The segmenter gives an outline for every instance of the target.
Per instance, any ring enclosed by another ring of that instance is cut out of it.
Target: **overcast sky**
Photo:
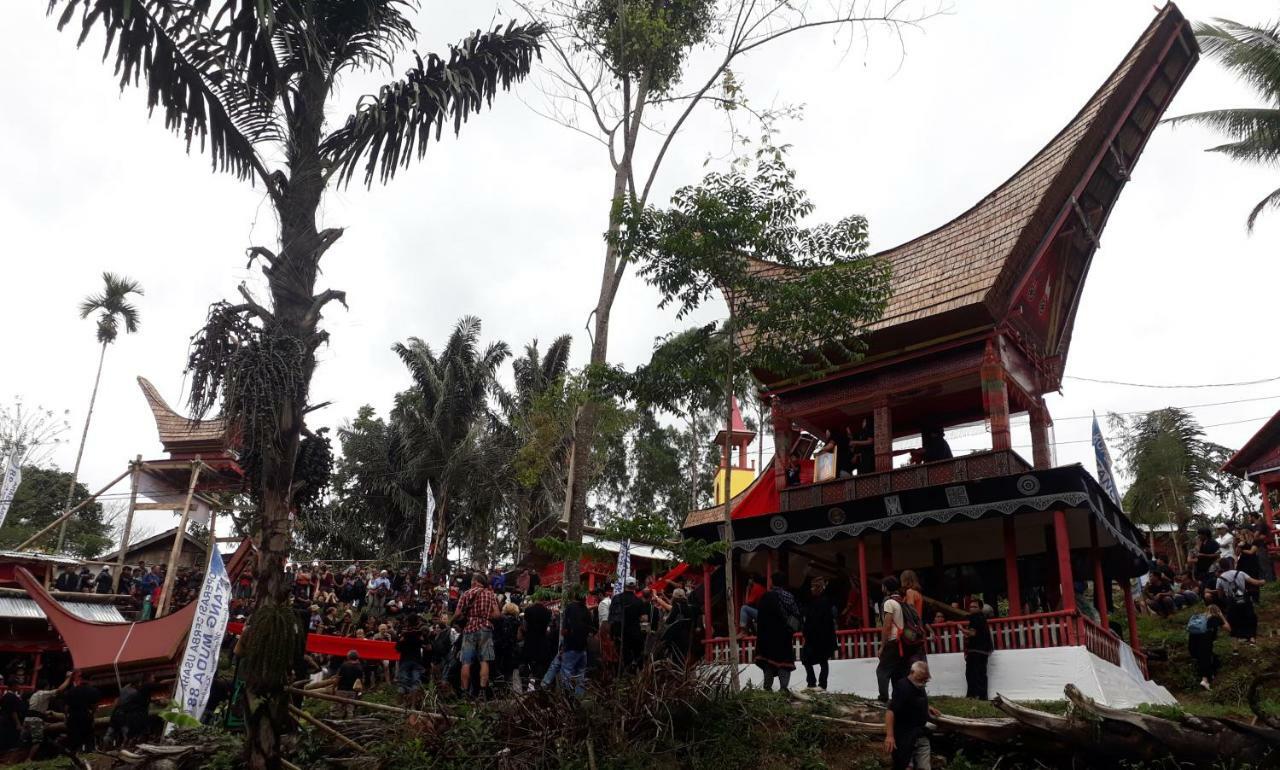
[[[71,468],[97,361],[94,322],[77,318],[78,300],[99,288],[104,269],[126,274],[144,284],[141,333],[121,338],[109,351],[81,476],[91,488],[111,480],[135,454],[160,456],[154,425],[133,377],[147,376],[175,406],[185,400],[184,354],[210,303],[259,278],[244,269],[247,245],[276,246],[273,222],[261,189],[209,171],[209,163],[146,115],[142,92],[118,90],[95,38],[81,50],[44,15],[45,2],[5,3],[0,89],[0,219],[7,235],[0,279],[0,396],[71,411],[72,429],[53,459]],[[950,13],[905,36],[905,52],[884,35],[851,47],[820,32],[755,52],[738,71],[756,105],[803,104],[804,120],[782,126],[800,182],[818,205],[817,220],[864,213],[877,251],[926,232],[968,208],[1020,167],[1072,117],[1121,59],[1153,16],[1152,0],[953,1]],[[333,343],[322,351],[311,399],[334,402],[312,421],[337,426],[366,402],[384,411],[409,380],[389,345],[414,334],[435,344],[464,313],[481,317],[486,338],[522,344],[572,332],[578,363],[589,345],[584,327],[598,284],[611,172],[599,146],[533,112],[543,100],[535,82],[506,95],[386,188],[336,190],[324,202],[322,225],[348,228],[325,258],[320,286],[346,290],[350,311],[332,305],[324,320]],[[1255,381],[1280,374],[1267,349],[1279,262],[1280,215],[1265,219],[1251,238],[1243,226],[1249,208],[1278,184],[1274,173],[1201,151],[1221,139],[1197,128],[1157,129],[1110,219],[1082,296],[1062,396],[1051,395],[1060,463],[1081,462],[1092,470],[1088,413],[1251,400],[1193,409],[1212,440],[1237,448],[1280,404],[1280,382],[1248,387],[1162,390],[1086,383],[1070,376],[1159,384]],[[678,327],[641,282],[629,277],[615,306],[611,358],[631,366],[646,360],[654,337]],[[708,109],[681,134],[659,180],[660,197],[702,176],[704,158],[725,148],[725,123]],[[425,0],[419,21],[421,50],[435,50],[504,14],[489,0]],[[1254,96],[1210,61],[1200,61],[1167,114],[1256,104]],[[1193,20],[1215,15],[1257,23],[1270,4],[1242,0],[1186,0],[1180,7]],[[388,77],[350,78],[337,101],[347,107]],[[955,438],[957,450],[989,445],[984,435]],[[1030,443],[1024,428],[1014,444]]]

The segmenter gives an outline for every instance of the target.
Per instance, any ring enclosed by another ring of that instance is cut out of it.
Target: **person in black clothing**
[[[56,590],[70,592],[77,590],[79,583],[79,579],[73,570],[69,567],[63,567],[55,582],[55,586]]]
[[[594,631],[591,622],[591,614],[581,597],[581,591],[571,589],[568,601],[563,610],[561,656],[559,684],[566,689],[571,689],[577,697],[585,693],[585,679],[588,640]]]
[[[99,594],[104,594],[111,593],[112,588],[113,578],[109,568],[104,565],[98,574],[95,580],[95,592]]]
[[[690,654],[695,620],[697,616],[695,606],[688,601],[685,589],[673,589],[671,607],[666,619],[666,626],[661,635],[666,656],[674,662],[683,665],[688,659]]]
[[[410,693],[419,686],[425,669],[423,653],[423,640],[419,617],[415,615],[410,617],[396,645],[400,657],[398,665],[398,689],[403,694]]]
[[[1202,527],[1197,530],[1198,542],[1196,552],[1196,560],[1194,572],[1196,578],[1201,584],[1203,589],[1212,590],[1215,582],[1212,573],[1219,557],[1220,547],[1208,527]]]
[[[799,485],[801,482],[800,468],[798,462],[795,458],[789,458],[786,468],[785,475],[786,486],[790,487]]]
[[[1213,680],[1220,666],[1220,660],[1213,650],[1219,629],[1224,628],[1230,633],[1232,629],[1218,606],[1210,605],[1205,611],[1204,629],[1201,633],[1191,630],[1196,617],[1188,624],[1188,652],[1195,664],[1197,673],[1200,678],[1200,686],[1206,690],[1210,689]]]
[[[757,621],[758,631],[754,662],[763,672],[762,689],[772,691],[775,678],[784,694],[789,688],[790,675],[795,668],[795,657],[793,645],[794,634],[802,627],[801,612],[793,596],[785,587],[786,575],[780,571],[772,575],[772,587],[760,600]]]
[[[893,693],[886,711],[884,750],[891,756],[893,770],[904,770],[911,766],[918,770],[927,770],[931,765],[931,749],[926,728],[929,717],[941,716],[937,710],[929,705],[925,687],[930,678],[928,664],[924,661],[917,661],[912,664],[908,675],[896,681],[893,686]]]
[[[922,462],[931,462],[950,459],[954,456],[945,436],[943,429],[935,427],[931,427],[922,432]]]
[[[519,663],[519,645],[522,634],[522,630],[518,607],[513,603],[507,603],[502,607],[502,616],[493,622],[493,640],[495,657],[494,666],[498,679],[517,691],[518,680],[514,675]]]
[[[965,672],[967,687],[966,697],[984,700],[988,699],[988,686],[987,669],[993,645],[985,614],[980,601],[972,598],[968,605],[968,627],[963,630],[966,639],[965,646]]]
[[[828,683],[829,661],[836,649],[836,629],[835,620],[837,609],[826,592],[827,582],[822,577],[811,582],[806,603],[802,607],[804,643],[801,653],[801,661],[805,668],[807,688],[811,689],[817,687],[825,691]],[[815,666],[819,670],[815,678]]]
[[[524,660],[528,670],[528,679],[535,687],[543,678],[555,653],[555,645],[549,642],[548,631],[551,621],[551,611],[542,603],[535,603],[524,609],[525,627]],[[609,616],[614,617],[612,608]]]
[[[1259,546],[1259,560],[1261,577],[1264,581],[1271,582],[1275,577],[1268,550],[1268,546],[1273,543],[1271,531],[1261,513],[1256,511],[1249,514],[1249,527],[1255,534],[1255,540]]]
[[[859,431],[850,438],[849,446],[856,455],[854,459],[854,465],[858,474],[861,475],[875,472],[876,467],[874,441],[874,420],[868,416],[863,418]]]
[[[846,427],[837,438],[835,451],[837,475],[842,478],[851,477],[854,471],[856,450],[854,446],[855,435],[852,428]]]
[[[637,669],[642,661],[644,650],[644,636],[641,622],[642,614],[648,610],[647,606],[636,594],[637,583],[635,577],[628,577],[625,582],[624,591],[612,599],[610,611],[611,634],[618,646],[619,656],[624,668]]]
[[[73,679],[73,686],[66,691],[64,697],[66,716],[65,748],[73,754],[81,752],[91,752],[95,750],[94,713],[103,696],[102,692],[96,687],[84,683],[80,674],[76,672]]]
[[[8,750],[19,747],[22,723],[25,717],[25,705],[18,693],[5,685],[3,677],[0,677],[0,750]]]

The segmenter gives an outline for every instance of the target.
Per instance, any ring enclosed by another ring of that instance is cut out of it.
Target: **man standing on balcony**
[[[938,710],[929,705],[925,687],[930,678],[929,667],[926,661],[917,661],[911,665],[909,674],[895,682],[891,699],[886,712],[884,750],[891,756],[893,770],[931,770],[931,747],[926,730],[928,718],[941,716]]]

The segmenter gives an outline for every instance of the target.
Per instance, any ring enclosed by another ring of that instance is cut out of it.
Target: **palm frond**
[[[1242,108],[1213,110],[1188,114],[1167,119],[1165,122],[1175,126],[1185,123],[1193,123],[1218,131],[1236,139],[1244,139],[1250,137],[1257,137],[1275,144],[1280,144],[1280,109],[1262,108]]]
[[[448,62],[434,54],[415,55],[417,65],[403,79],[384,86],[377,96],[367,96],[342,127],[325,138],[322,148],[342,183],[348,184],[363,160],[365,184],[371,186],[376,176],[384,183],[415,157],[421,159],[433,137],[438,142],[447,116],[451,119],[455,135],[469,116],[490,102],[500,87],[504,91],[529,73],[534,58],[540,55],[539,37],[546,31],[540,23],[518,25],[513,22],[504,30],[499,27],[488,33],[477,32],[451,48]]]
[[[202,27],[211,7],[209,2],[186,3],[176,0],[51,0],[48,9],[51,15],[60,5],[59,30],[71,21],[77,8],[83,7],[78,45],[82,45],[97,25],[105,31],[104,60],[112,56],[121,89],[145,80],[149,112],[162,108],[166,128],[185,139],[188,151],[198,137],[202,151],[208,150],[213,168],[247,179],[256,172],[265,180],[267,176],[250,138],[270,119],[269,107],[265,112],[251,90],[231,88],[225,69],[207,47],[213,38]],[[253,22],[252,31],[262,22],[262,9],[270,10],[270,4],[259,0],[225,0],[217,18],[228,16],[243,25],[246,18]]]
[[[1195,26],[1197,40],[1206,56],[1217,59],[1225,67],[1240,77],[1273,104],[1280,103],[1280,26],[1257,27],[1219,18],[1210,23],[1200,23]]]
[[[1252,232],[1260,215],[1266,210],[1280,208],[1280,189],[1276,189],[1260,201],[1251,211],[1247,220],[1247,231]]]

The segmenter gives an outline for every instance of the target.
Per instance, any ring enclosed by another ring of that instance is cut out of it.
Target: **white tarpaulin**
[[[180,668],[174,698],[181,710],[196,719],[200,719],[206,706],[217,671],[219,653],[228,622],[231,586],[221,555],[213,548],[193,620]]]
[[[140,497],[144,497],[152,502],[172,505],[173,510],[180,512],[185,504],[187,489],[184,487],[180,489],[166,483],[164,479],[147,473],[140,474],[138,492]],[[207,501],[203,500],[199,495],[193,495],[189,515],[190,520],[207,527],[209,522],[211,509]]]
[[[4,472],[3,480],[0,484],[0,526],[3,525],[14,496],[21,482],[21,470],[19,453],[15,451],[11,456]]]

